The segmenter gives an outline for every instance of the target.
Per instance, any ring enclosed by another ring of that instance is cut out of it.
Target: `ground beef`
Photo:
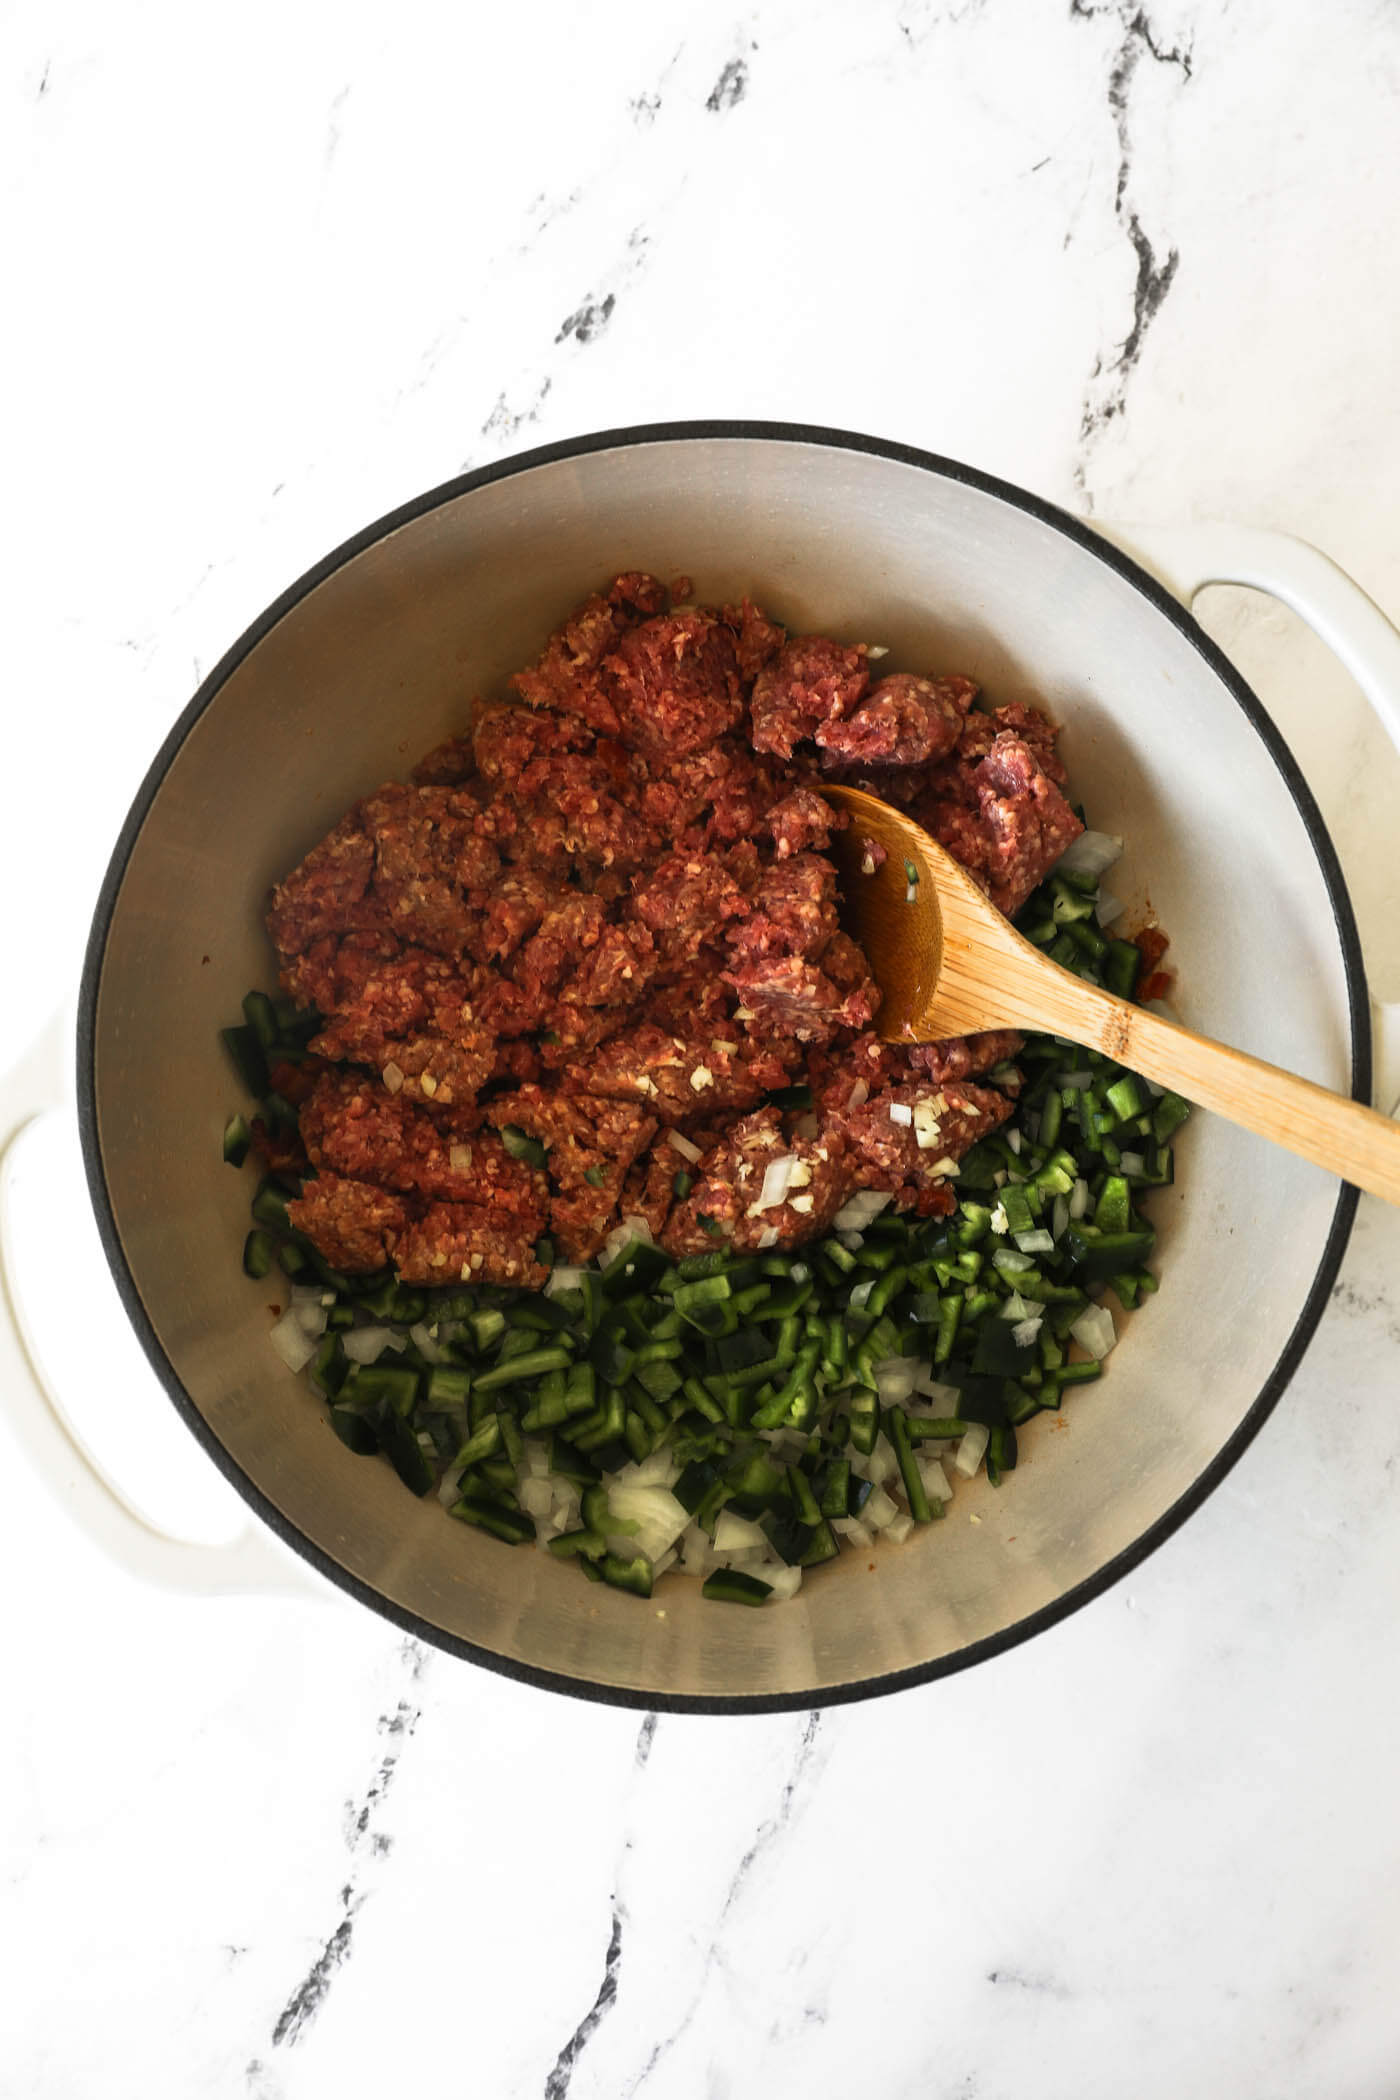
[[[467,1203],[438,1203],[428,1206],[421,1217],[409,1223],[396,1244],[395,1259],[401,1281],[416,1285],[456,1284],[460,1282],[485,1283],[540,1287],[548,1272],[534,1257],[532,1234],[504,1227],[492,1211]]]
[[[954,1206],[947,1173],[975,1142],[1007,1118],[1014,1103],[998,1091],[952,1080],[940,1085],[925,1080],[883,1088],[857,1107],[829,1111],[822,1124],[822,1136],[834,1146],[843,1147],[854,1165],[853,1184],[892,1192],[897,1208],[913,1208],[922,1215],[944,1215]],[[909,1110],[912,1121],[905,1125],[890,1114],[895,1105]]]
[[[692,1194],[674,1206],[661,1243],[674,1256],[709,1251],[724,1241],[742,1250],[797,1244],[826,1228],[854,1184],[844,1145],[838,1135],[823,1132],[817,1140],[798,1140],[786,1134],[779,1110],[770,1107],[739,1119],[722,1142],[706,1154],[695,1168]],[[797,1162],[785,1201],[762,1210],[758,1207],[769,1162],[791,1154]]]
[[[816,728],[815,741],[826,752],[854,765],[910,766],[942,758],[954,748],[977,687],[965,678],[930,679],[908,674],[894,674],[879,681],[849,715],[822,722]]]
[[[755,749],[790,760],[796,744],[814,734],[817,724],[849,714],[862,698],[870,678],[864,650],[819,637],[805,636],[786,641],[775,659],[757,675],[751,699],[752,739]]]
[[[323,1172],[303,1186],[301,1193],[288,1204],[289,1222],[308,1237],[333,1268],[350,1274],[373,1272],[392,1262],[400,1238],[417,1212],[411,1201],[378,1185]]]
[[[706,611],[687,610],[651,619],[625,634],[604,667],[612,683],[622,739],[645,754],[673,759],[700,750],[737,724],[744,708],[734,634],[722,621]]]
[[[1010,1094],[966,1083],[1014,1056],[1021,1039],[1009,1031],[909,1048],[881,1044],[870,1027],[880,1000],[863,953],[838,925],[830,835],[844,821],[820,793],[824,776],[863,785],[922,820],[1010,913],[1081,828],[1064,799],[1053,725],[1022,702],[978,712],[970,680],[895,672],[872,684],[866,649],[817,635],[791,638],[748,599],[715,612],[633,570],[584,602],[513,682],[517,700],[478,708],[474,725],[356,806],[273,892],[268,917],[285,990],[321,1017],[308,1058],[273,1075],[300,1127],[269,1120],[253,1133],[263,1158],[284,1173],[316,1170],[293,1205],[295,1220],[334,1265],[357,1272],[393,1264],[411,1282],[539,1283],[533,1244],[547,1230],[566,1259],[589,1260],[623,1214],[638,1216],[674,1252],[801,1242],[822,1228],[856,1186],[890,1188],[899,1204],[932,1214],[952,1201],[945,1165],[1010,1111]],[[766,1162],[791,1150],[800,1169],[783,1205],[754,1211]],[[672,1127],[702,1148],[690,1194],[678,1200]],[[805,1076],[817,1120],[781,1114],[768,1097]],[[521,1163],[498,1134],[514,1125],[545,1147],[543,1169]],[[936,1147],[889,1119],[891,1102],[937,1119]]]

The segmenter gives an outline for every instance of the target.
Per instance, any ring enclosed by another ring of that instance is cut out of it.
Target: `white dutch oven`
[[[1357,935],[1335,856],[1308,790],[1262,707],[1155,574],[1188,599],[1209,580],[1253,583],[1293,603],[1347,662],[1400,741],[1400,640],[1356,586],[1301,543],[1219,529],[1142,541],[1145,568],[1043,501],[954,464],[859,437],[785,426],[684,425],[605,434],[524,455],[447,485],[370,528],[297,583],[234,647],[193,700],[155,760],[122,834],[97,908],[79,1015],[79,1107],[93,1202],[119,1288],[152,1362],[183,1417],[263,1521],[351,1595],[449,1651],[555,1688],[628,1703],[718,1711],[808,1705],[889,1690],[978,1660],[1060,1618],[1132,1567],[1200,1503],[1258,1429],[1306,1347],[1336,1274],[1357,1199],[1323,1173],[1222,1123],[1199,1117],[1181,1138],[1176,1187],[1156,1199],[1162,1290],[1131,1321],[1104,1379],[1025,1432],[1022,1467],[999,1493],[977,1482],[959,1504],[985,1521],[934,1526],[869,1560],[849,1553],[784,1606],[754,1614],[705,1605],[691,1582],[667,1580],[650,1606],[591,1585],[539,1552],[505,1550],[408,1497],[388,1468],[351,1457],[269,1350],[263,1297],[239,1273],[248,1187],[218,1159],[230,1084],[216,1038],[245,987],[270,975],[260,916],[266,890],[356,797],[463,724],[472,695],[492,693],[581,595],[618,569],[690,574],[705,600],[750,594],[788,625],[885,643],[893,666],[964,670],[996,699],[1033,698],[1065,724],[1063,751],[1093,820],[1130,840],[1113,888],[1131,899],[1145,889],[1172,938],[1182,1012],[1196,1027],[1340,1090],[1370,1096],[1371,1034]],[[61,1475],[68,1502],[115,1552],[163,1581],[206,1588],[283,1584],[286,1557],[269,1553],[258,1525],[233,1549],[190,1548],[152,1534],[89,1466],[7,1332],[4,1380],[34,1456]],[[43,1102],[15,1102],[6,1131]]]

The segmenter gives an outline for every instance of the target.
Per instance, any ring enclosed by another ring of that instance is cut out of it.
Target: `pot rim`
[[[313,565],[252,622],[201,683],[158,750],[126,814],[98,894],[80,982],[76,1032],[78,1121],[86,1176],[101,1239],[123,1305],[153,1368],[184,1421],[234,1488],[281,1540],[343,1591],[419,1640],[520,1682],[598,1703],[654,1712],[725,1715],[777,1713],[845,1704],[931,1682],[1008,1651],[1093,1601],[1143,1562],[1191,1516],[1228,1474],[1277,1404],[1312,1339],[1336,1280],[1357,1208],[1358,1191],[1343,1183],[1313,1282],[1278,1360],[1231,1437],[1187,1490],[1128,1547],[1050,1604],[957,1652],[917,1666],[806,1693],[698,1695],[636,1690],[519,1662],[440,1629],[339,1565],[262,1493],[197,1409],[153,1330],[126,1258],[106,1181],[97,1126],[96,1014],[107,939],[130,855],[162,783],[190,731],[236,668],[284,616],[330,575],[396,529],[482,486],[561,460],[645,444],[731,440],[816,445],[880,457],[976,489],[1025,513],[1128,581],[1198,652],[1254,728],[1293,798],[1324,880],[1341,946],[1351,1037],[1352,1096],[1368,1102],[1373,1080],[1369,999],[1359,935],[1340,864],[1316,801],[1286,743],[1257,696],[1191,614],[1141,567],[1082,520],[1008,481],[920,448],[837,428],[772,421],[717,419],[634,425],[583,434],[509,456],[452,478],[379,517]]]

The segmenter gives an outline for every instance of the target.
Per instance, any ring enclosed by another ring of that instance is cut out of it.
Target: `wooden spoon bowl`
[[[1260,1060],[1211,1040],[1086,982],[1056,963],[1018,932],[956,861],[907,815],[861,789],[828,784],[826,799],[851,815],[850,827],[833,835],[831,850],[841,873],[845,922],[868,956],[883,996],[876,1026],[885,1040],[912,1044],[1009,1026],[1049,1033],[1100,1051],[1127,1068],[1322,1166],[1388,1202],[1400,1204],[1400,1122]],[[885,858],[873,873],[866,873],[868,839],[884,849]]]

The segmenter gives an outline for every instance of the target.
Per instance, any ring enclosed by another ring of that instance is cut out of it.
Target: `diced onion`
[[[533,1517],[540,1518],[549,1515],[554,1504],[554,1491],[548,1479],[530,1476],[520,1482],[517,1491],[520,1507]]]
[[[473,1155],[472,1146],[464,1142],[454,1142],[449,1145],[449,1165],[454,1172],[461,1173],[468,1172],[472,1165]]]
[[[327,1321],[327,1311],[318,1303],[301,1302],[292,1306],[292,1312],[304,1335],[312,1339],[318,1339],[325,1332]]]
[[[863,1231],[892,1201],[891,1193],[862,1189],[855,1192],[835,1215],[833,1222],[838,1230]]]
[[[864,648],[868,660],[876,660],[885,657],[889,652],[888,645],[868,645]]]
[[[1102,928],[1112,924],[1122,913],[1125,908],[1123,901],[1103,891],[1095,908],[1095,914],[1098,925]]]
[[[836,1236],[846,1250],[853,1253],[858,1251],[864,1243],[864,1237],[861,1232],[849,1230],[838,1230]]]
[[[310,1304],[321,1305],[325,1303],[335,1304],[335,1293],[327,1293],[323,1284],[292,1284],[290,1291],[290,1300],[293,1305]]]
[[[1125,1150],[1120,1157],[1120,1172],[1125,1175],[1140,1176],[1146,1172],[1146,1158],[1141,1154]]]
[[[779,1233],[776,1226],[769,1225],[764,1227],[761,1232],[757,1244],[759,1251],[765,1251],[776,1245],[779,1239]]]
[[[854,1286],[848,1301],[849,1310],[859,1313],[863,1311],[878,1279],[872,1277]]]
[[[918,1471],[926,1493],[931,1501],[945,1502],[950,1498],[951,1490],[940,1460],[935,1456],[920,1456],[917,1462]]]
[[[702,1578],[711,1570],[712,1556],[711,1542],[699,1524],[692,1522],[683,1535],[680,1547],[681,1564],[685,1572],[693,1577]]]
[[[895,1545],[902,1545],[914,1529],[914,1519],[908,1512],[900,1511],[883,1530],[882,1537]]]
[[[763,1579],[769,1584],[771,1595],[765,1602],[771,1604],[789,1600],[802,1585],[802,1569],[797,1566],[779,1566],[765,1572]]]
[[[668,1131],[666,1142],[689,1163],[694,1164],[702,1158],[702,1149],[675,1129]]]
[[[869,1086],[865,1079],[859,1078],[853,1083],[848,1100],[848,1109],[853,1109],[865,1103],[869,1097]]]
[[[832,1528],[835,1533],[857,1547],[868,1547],[872,1542],[872,1534],[858,1518],[839,1518],[832,1521]]]
[[[616,1477],[617,1485],[624,1487],[639,1487],[659,1485],[670,1488],[682,1469],[668,1449],[663,1448],[621,1470]]]
[[[460,1471],[455,1465],[448,1467],[439,1485],[437,1493],[439,1502],[445,1507],[450,1507],[458,1496],[460,1485]]]
[[[756,1215],[781,1204],[785,1201],[799,1163],[797,1154],[787,1153],[770,1160],[766,1166],[762,1189],[757,1199],[749,1208],[749,1215]]]
[[[875,1365],[874,1374],[881,1405],[901,1405],[911,1397],[914,1390],[918,1367],[915,1358],[891,1358]]]
[[[373,1364],[386,1349],[395,1346],[395,1339],[388,1328],[383,1326],[367,1326],[348,1330],[342,1336],[342,1347],[347,1358],[354,1363]]]
[[[382,1068],[382,1078],[385,1086],[391,1094],[397,1094],[403,1086],[405,1076],[401,1068],[392,1059]]]
[[[300,1321],[297,1308],[289,1308],[276,1322],[269,1331],[269,1338],[276,1353],[289,1370],[300,1373],[315,1353],[316,1342],[307,1335]]]
[[[1074,840],[1056,864],[1058,871],[1094,877],[1099,877],[1120,858],[1123,850],[1123,838],[1087,829]]]
[[[882,1434],[877,1439],[874,1449],[865,1463],[865,1475],[877,1489],[898,1473],[898,1460],[891,1444]]]
[[[1117,1338],[1111,1313],[1105,1305],[1091,1305],[1071,1324],[1070,1334],[1094,1359],[1101,1360],[1113,1349]]]
[[[1054,1251],[1054,1240],[1050,1231],[1042,1227],[1014,1235],[1015,1246],[1022,1252],[1027,1254],[1046,1253]]]
[[[650,1245],[652,1237],[644,1219],[628,1217],[610,1231],[603,1242],[599,1255],[600,1266],[606,1267],[621,1251],[639,1239]]]
[[[959,1389],[939,1381],[930,1374],[920,1376],[916,1381],[915,1391],[931,1403],[936,1413],[955,1418],[960,1394]]]
[[[1023,1348],[1033,1345],[1039,1336],[1044,1316],[1038,1313],[1028,1316],[1013,1326],[1013,1340],[1017,1347]]]
[[[608,1488],[609,1506],[614,1520],[635,1526],[633,1551],[642,1553],[654,1562],[679,1539],[690,1523],[691,1516],[668,1488],[658,1484],[625,1486],[612,1482]]]
[[[1081,1178],[1076,1180],[1068,1201],[1068,1216],[1071,1221],[1077,1221],[1083,1218],[1088,1207],[1089,1189],[1087,1181]]]
[[[1006,1235],[1009,1230],[1009,1221],[1004,1206],[999,1202],[993,1209],[990,1215],[990,1228],[993,1233],[999,1235]]]
[[[1054,1076],[1054,1083],[1063,1090],[1080,1091],[1087,1090],[1093,1083],[1093,1073],[1083,1068],[1078,1070],[1057,1072]]]
[[[870,1529],[879,1532],[885,1530],[899,1514],[898,1506],[881,1485],[875,1485],[863,1508],[863,1520]]]
[[[552,1269],[544,1287],[546,1296],[552,1296],[564,1291],[581,1287],[585,1272],[581,1267],[566,1265],[557,1265]]]
[[[889,1111],[890,1120],[895,1124],[905,1127],[911,1127],[913,1120],[913,1110],[912,1105],[895,1102],[890,1104]]]
[[[1053,1239],[1057,1241],[1065,1234],[1069,1220],[1069,1207],[1064,1195],[1057,1195],[1053,1206],[1051,1230]]]
[[[1019,1155],[1021,1150],[1022,1141],[1020,1132],[1014,1128],[1006,1131],[1006,1140],[1014,1154]]]
[[[973,1477],[981,1464],[988,1444],[990,1429],[986,1424],[974,1423],[969,1426],[959,1443],[954,1459],[954,1465],[957,1472],[967,1478]]]
[[[450,1361],[445,1351],[440,1348],[424,1323],[417,1323],[410,1328],[409,1337],[428,1364],[439,1364]]]
[[[716,1523],[714,1538],[715,1554],[729,1555],[767,1547],[768,1540],[758,1524],[726,1510],[720,1513]]]

